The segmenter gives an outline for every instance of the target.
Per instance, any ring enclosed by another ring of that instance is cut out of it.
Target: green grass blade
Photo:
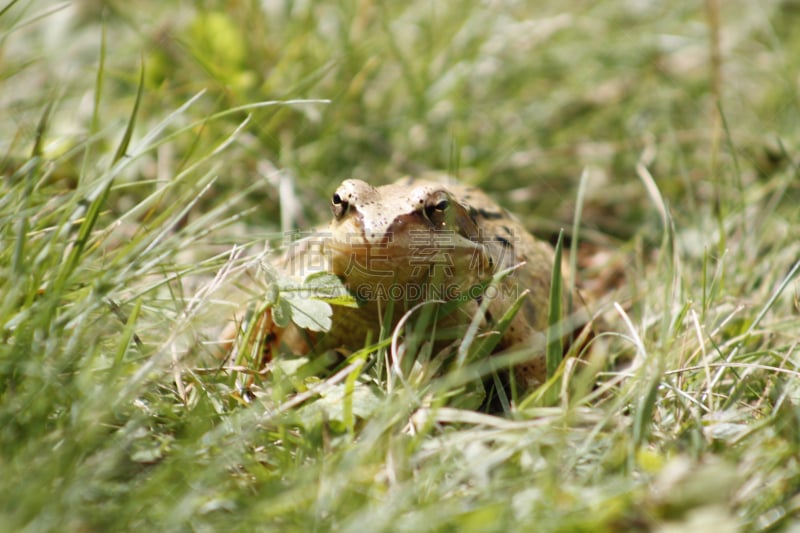
[[[483,336],[477,346],[473,347],[466,360],[468,362],[480,360],[490,355],[505,333],[516,315],[529,295],[529,291],[527,290],[522,292],[496,323],[493,325],[491,334]],[[468,338],[465,337],[465,341],[472,341],[472,337]]]
[[[91,131],[93,134],[98,132],[100,127],[100,105],[102,98],[105,75],[105,64],[107,52],[107,32],[105,19],[103,20],[101,28],[99,60],[95,82],[93,100],[93,106],[91,122]],[[140,85],[142,84],[140,77]]]
[[[653,414],[655,411],[658,393],[662,378],[661,374],[657,373],[647,381],[644,387],[644,393],[636,402],[636,408],[635,412],[632,436],[634,450],[645,445],[653,423]]]
[[[573,300],[575,292],[577,274],[578,246],[580,239],[581,220],[583,212],[586,192],[589,180],[589,171],[585,168],[581,175],[576,195],[576,201],[572,231],[570,246],[569,267],[569,279],[566,287],[567,301],[567,310],[566,314],[569,315],[573,312],[575,304]]]
[[[1,8],[0,9],[0,17],[4,16],[18,1],[19,0],[10,0],[6,5]]]
[[[548,327],[546,337],[546,367],[548,380],[553,377],[562,361],[564,352],[562,328],[563,311],[562,307],[563,297],[563,282],[561,266],[561,262],[563,243],[563,230],[560,231],[555,250],[555,254],[550,287],[550,298],[548,312]]]
[[[125,354],[128,350],[132,341],[138,341],[137,344],[140,342],[135,332],[137,322],[140,312],[143,300],[140,297],[136,302],[125,324],[125,326],[120,336],[120,339],[115,357],[115,364],[120,365],[124,358]]]
[[[36,129],[34,144],[32,150],[31,157],[34,158],[41,159],[43,155],[43,144],[46,137],[49,121],[53,106],[53,102],[51,101],[46,105]]]
[[[109,174],[101,185],[96,196],[90,199],[90,203],[80,227],[74,244],[56,279],[53,289],[55,294],[60,294],[67,280],[76,267],[87,244],[103,207],[109,195],[113,182],[113,174]],[[125,131],[112,160],[112,166],[125,156],[132,136],[144,88],[144,66],[143,63],[140,70],[139,83],[135,100]]]
[[[122,138],[112,159],[112,166],[125,156],[128,150],[135,126],[144,89],[145,71],[144,61],[142,61],[140,68],[138,87],[133,107]],[[102,76],[98,75],[98,79],[102,82]],[[111,187],[109,183],[106,190]]]

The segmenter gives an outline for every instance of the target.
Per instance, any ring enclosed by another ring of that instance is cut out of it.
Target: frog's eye
[[[349,202],[341,197],[338,192],[332,196],[331,206],[334,217],[338,219],[342,218],[347,212],[349,208]]]
[[[450,205],[450,200],[448,195],[443,190],[430,196],[427,200],[424,209],[425,217],[435,224],[442,224],[445,220],[445,215]]]

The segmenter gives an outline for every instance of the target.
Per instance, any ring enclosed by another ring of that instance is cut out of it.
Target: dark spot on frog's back
[[[470,205],[468,209],[468,215],[470,218],[473,224],[478,224],[478,210],[474,207]]]
[[[503,212],[499,211],[492,211],[485,209],[478,209],[477,211],[480,216],[487,220],[495,220],[504,218],[506,216]]]
[[[476,208],[470,204],[468,208],[468,213],[471,219],[476,223],[478,218],[479,217],[485,220],[495,220],[504,218],[507,215],[501,211],[490,210],[482,208]]]

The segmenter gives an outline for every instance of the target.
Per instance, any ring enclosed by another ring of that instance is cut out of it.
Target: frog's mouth
[[[378,240],[370,240],[350,236],[344,239],[335,237],[328,239],[325,243],[325,250],[335,255],[382,258],[399,261],[409,258],[418,258],[437,253],[459,255],[485,255],[486,251],[482,244],[465,238],[455,232],[420,232],[408,236],[389,233]]]
[[[444,229],[435,229],[414,219],[413,215],[397,219],[383,235],[369,235],[355,222],[340,224],[333,228],[330,237],[325,244],[325,251],[330,260],[329,264],[333,272],[343,278],[348,285],[358,284],[415,283],[434,283],[465,285],[477,283],[491,275],[492,262],[485,246],[457,232]]]
[[[387,226],[377,224],[373,227],[366,227],[360,217],[356,216],[334,222],[330,228],[328,244],[335,251],[347,253],[360,253],[375,249],[384,250],[393,257],[402,257],[416,250],[427,249],[441,249],[474,251],[483,249],[478,231],[466,232],[460,230],[461,224],[455,223],[448,226],[444,223],[435,227],[419,212],[414,212],[398,217]]]

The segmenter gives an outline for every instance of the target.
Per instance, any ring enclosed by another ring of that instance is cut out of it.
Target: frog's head
[[[450,193],[445,185],[424,181],[408,180],[375,188],[364,181],[352,179],[343,182],[332,196],[331,203],[333,218],[326,247],[331,255],[333,272],[345,278],[347,283],[430,283],[431,279],[461,286],[473,283],[490,275],[491,260],[485,249],[478,226],[468,207],[463,205]]]

